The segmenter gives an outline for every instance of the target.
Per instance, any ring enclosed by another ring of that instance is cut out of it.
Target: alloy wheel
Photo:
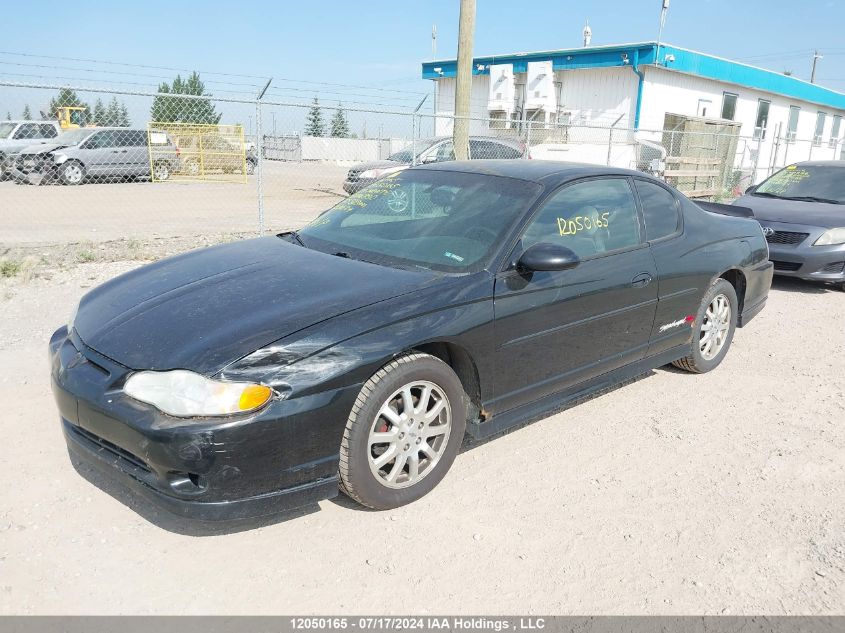
[[[700,330],[699,348],[702,356],[705,360],[711,360],[718,355],[724,346],[727,339],[731,323],[731,307],[729,299],[724,294],[718,294],[712,300],[705,313]]]
[[[393,393],[381,406],[371,426],[368,441],[368,460],[371,472],[383,486],[395,489],[406,488],[415,484],[432,472],[445,451],[451,430],[452,412],[450,403],[444,391],[437,385],[428,381],[415,381],[405,385]]]

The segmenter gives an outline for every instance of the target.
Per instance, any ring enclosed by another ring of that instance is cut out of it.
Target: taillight
[[[175,151],[175,155],[178,159],[180,157],[181,153],[181,151],[179,147],[176,147]]]

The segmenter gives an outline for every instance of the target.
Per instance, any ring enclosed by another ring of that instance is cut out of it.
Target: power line
[[[111,65],[158,70],[164,70],[182,72],[196,72],[209,75],[236,77],[267,80],[268,76],[260,76],[231,73],[225,73],[203,70],[192,70],[181,68],[147,65],[113,61],[53,56],[9,51],[0,51],[0,54],[32,58],[49,59],[65,61]]]

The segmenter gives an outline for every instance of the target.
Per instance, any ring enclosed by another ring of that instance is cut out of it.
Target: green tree
[[[317,98],[318,97],[314,97],[312,105],[308,112],[306,120],[305,135],[320,137],[325,135],[325,124],[323,120],[322,111]]]
[[[222,114],[218,114],[210,99],[185,99],[175,95],[190,95],[204,97],[212,97],[206,91],[198,73],[194,71],[188,78],[183,80],[179,74],[171,84],[164,82],[159,87],[159,95],[154,98],[151,110],[151,120],[155,122],[171,122],[216,124],[220,121]]]
[[[116,97],[112,97],[106,109],[104,126],[120,126],[120,105]]]
[[[130,127],[131,125],[129,116],[128,109],[125,103],[122,103],[120,109],[120,126],[125,127]]]
[[[7,111],[6,120],[11,120],[12,118],[11,112],[9,111]]]
[[[349,127],[345,112],[340,103],[339,106],[332,118],[331,122],[330,137],[348,138],[350,135]]]
[[[106,109],[101,99],[99,97],[95,103],[91,116],[91,120],[94,125],[101,126],[107,125],[106,120]]]
[[[49,118],[57,118],[57,108],[71,106],[88,108],[88,105],[80,99],[73,89],[67,88],[61,88],[57,96],[50,100],[49,109]]]
[[[23,110],[22,117],[25,120],[31,120],[32,118],[31,112],[29,104],[25,104],[25,106]]]

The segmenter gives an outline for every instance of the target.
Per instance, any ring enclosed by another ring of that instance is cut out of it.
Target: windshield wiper
[[[824,203],[835,204],[843,204],[843,202],[838,200],[831,199],[813,196],[781,196],[782,199],[788,200],[803,201]]]

